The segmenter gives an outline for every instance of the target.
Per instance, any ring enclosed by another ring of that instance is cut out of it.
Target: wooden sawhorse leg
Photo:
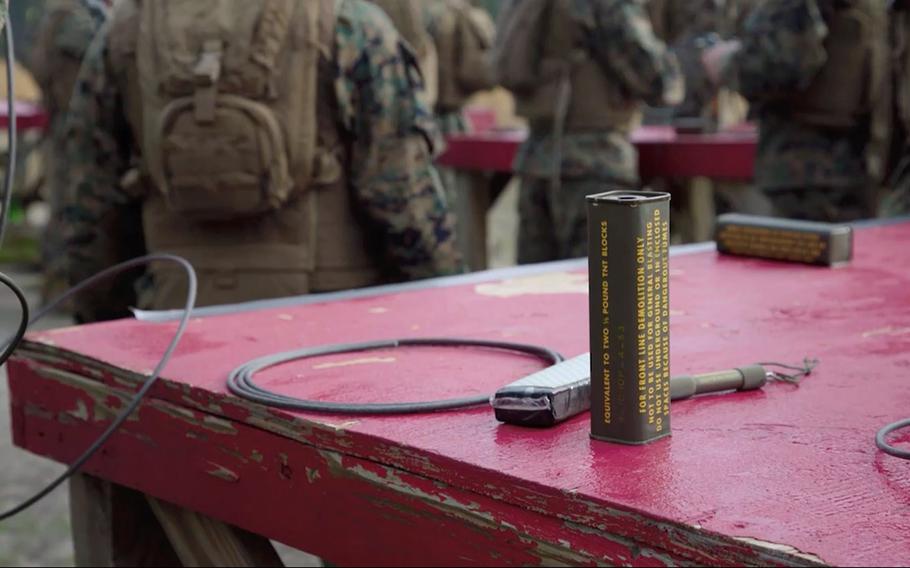
[[[70,480],[70,504],[77,566],[122,566],[284,566],[281,560],[267,539],[213,519],[161,501],[140,493],[84,474],[78,474]]]
[[[701,242],[713,240],[713,236],[716,217],[716,210],[714,200],[714,184],[711,179],[703,177],[697,177],[690,180],[688,184],[688,202],[692,233],[691,237],[693,242]]]

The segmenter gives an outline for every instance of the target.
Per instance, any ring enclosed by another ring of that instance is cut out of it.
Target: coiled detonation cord
[[[236,395],[265,405],[300,411],[339,413],[344,414],[408,414],[450,410],[480,405],[489,403],[491,395],[485,395],[425,402],[352,404],[306,400],[280,395],[256,385],[253,379],[255,374],[270,367],[293,361],[327,355],[341,354],[402,347],[469,347],[510,351],[529,355],[540,359],[551,366],[564,361],[564,356],[554,351],[540,346],[494,341],[447,338],[416,338],[333,345],[308,348],[270,355],[250,361],[234,370],[228,377],[228,387]]]
[[[910,450],[901,449],[889,444],[886,438],[897,431],[910,428],[910,419],[906,419],[889,425],[881,429],[876,436],[876,446],[884,452],[895,457],[910,461]]]

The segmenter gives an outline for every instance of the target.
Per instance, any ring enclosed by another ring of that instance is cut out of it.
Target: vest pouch
[[[195,99],[187,97],[174,100],[163,109],[159,125],[158,162],[162,168],[159,185],[171,210],[192,220],[203,221],[227,220],[260,215],[277,209],[287,202],[293,186],[281,127],[270,109],[252,100],[232,95],[216,95],[213,111],[200,121]]]

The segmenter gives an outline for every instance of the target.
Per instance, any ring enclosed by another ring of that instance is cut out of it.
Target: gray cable
[[[424,413],[470,407],[489,403],[491,395],[487,395],[423,402],[355,404],[306,400],[278,394],[256,385],[253,379],[255,374],[267,368],[293,361],[320,356],[391,348],[416,346],[471,347],[511,351],[536,357],[551,365],[563,362],[563,356],[547,348],[531,345],[494,341],[448,338],[415,338],[332,345],[307,348],[269,355],[248,362],[234,370],[228,377],[228,388],[237,396],[265,405],[293,410],[326,413],[383,415]]]
[[[70,289],[36,314],[29,323],[30,325],[52,311],[59,305],[85,289],[105,279],[137,267],[156,261],[174,262],[185,270],[189,282],[184,314],[172,339],[155,369],[128,405],[98,438],[90,445],[88,449],[59,476],[37,493],[16,507],[0,514],[0,523],[27,509],[42,499],[75,473],[102,447],[140,405],[143,399],[155,384],[170,360],[187,327],[196,302],[197,290],[197,279],[193,267],[184,259],[173,255],[157,254],[136,258],[107,269]],[[16,344],[11,338],[3,342],[4,348],[15,348]]]
[[[879,449],[892,456],[906,460],[910,460],[910,450],[901,449],[887,443],[886,438],[891,434],[902,429],[910,428],[910,419],[906,419],[889,425],[881,429],[876,436],[876,444]]]
[[[15,86],[14,66],[15,62],[12,26],[7,12],[5,29],[7,64],[6,68],[7,86],[8,140],[7,169],[5,173],[4,185],[2,199],[2,213],[0,213],[0,246],[2,246],[6,231],[6,227],[12,201],[13,185],[16,164],[17,144],[17,116],[15,110]]]

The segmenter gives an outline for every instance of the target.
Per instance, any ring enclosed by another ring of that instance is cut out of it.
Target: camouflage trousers
[[[870,191],[864,187],[847,187],[843,188],[820,188],[765,191],[773,209],[774,216],[794,219],[827,222],[847,222],[874,217],[876,213],[870,199]]]
[[[526,177],[522,179],[519,200],[519,220],[518,261],[520,265],[587,256],[587,225],[586,196],[616,189],[631,189],[626,186],[598,179],[563,179],[558,189],[547,179]]]

